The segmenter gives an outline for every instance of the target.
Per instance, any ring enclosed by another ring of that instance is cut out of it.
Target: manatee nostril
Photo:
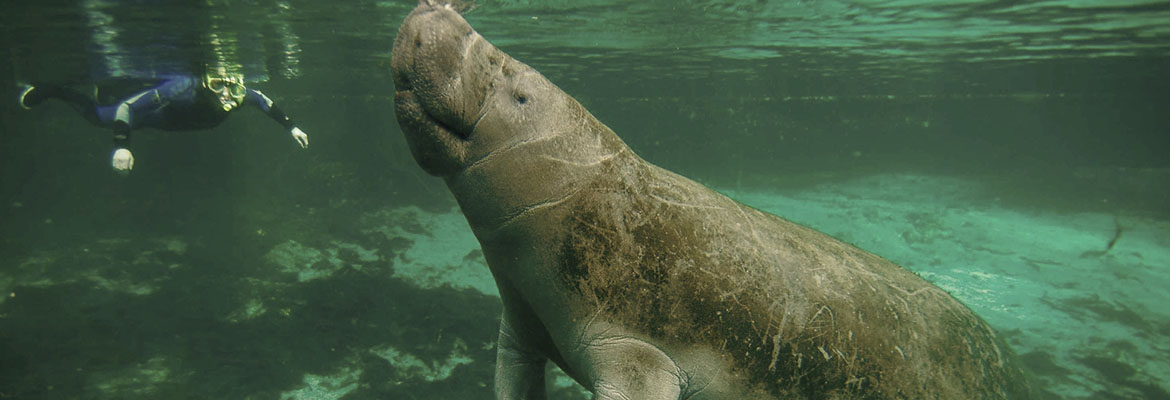
[[[413,86],[408,77],[404,74],[396,74],[394,81],[395,86],[397,87],[397,91],[413,91]]]

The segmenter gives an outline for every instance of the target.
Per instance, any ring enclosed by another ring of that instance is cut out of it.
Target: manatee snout
[[[434,85],[441,82],[449,82],[457,77],[468,37],[474,34],[474,30],[452,9],[440,5],[438,6],[420,7],[410,14],[401,27],[395,40],[391,65],[394,72],[394,82],[399,89],[431,91],[439,89]]]
[[[399,30],[393,46],[391,65],[395,87],[395,112],[416,160],[428,173],[438,176],[447,176],[455,172],[465,162],[466,141],[472,130],[483,101],[483,89],[465,83],[464,75],[468,74],[467,59],[473,55],[471,44],[479,36],[459,15],[454,8],[445,4],[432,4],[423,1],[406,19]]]

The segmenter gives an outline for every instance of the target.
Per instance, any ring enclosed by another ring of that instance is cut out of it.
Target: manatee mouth
[[[417,133],[424,133],[444,135],[462,140],[466,140],[470,137],[470,133],[453,127],[431,113],[427,108],[418,98],[414,91],[409,89],[396,90],[395,95],[396,112],[401,122],[411,122],[403,125],[408,126]]]

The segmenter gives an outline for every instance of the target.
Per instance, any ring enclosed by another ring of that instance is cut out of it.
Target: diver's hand
[[[307,134],[298,127],[294,127],[291,131],[291,135],[293,136],[294,140],[298,142],[302,148],[307,148],[309,143]]]
[[[119,148],[114,153],[112,157],[112,167],[119,172],[128,173],[133,167],[134,160],[131,152],[127,149],[123,148]]]

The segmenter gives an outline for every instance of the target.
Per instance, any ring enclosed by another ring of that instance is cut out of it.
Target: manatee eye
[[[524,95],[519,95],[519,94],[515,96],[515,99],[517,103],[522,105],[526,103],[528,101],[528,97]]]

